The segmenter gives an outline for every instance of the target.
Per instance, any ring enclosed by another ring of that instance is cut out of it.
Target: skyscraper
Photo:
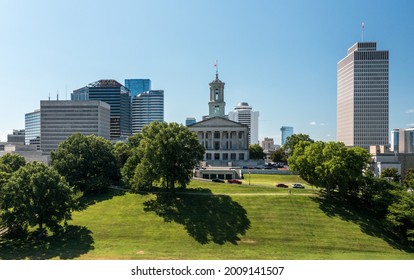
[[[154,121],[164,121],[164,90],[151,90],[148,92],[144,92],[139,94],[133,98],[132,109],[132,133],[141,133],[144,126]]]
[[[111,140],[115,140],[128,137],[131,133],[131,104],[130,93],[128,89],[118,82],[114,80],[101,80],[91,83],[87,86],[74,91],[71,96],[71,100],[97,100],[107,102],[110,106],[110,113],[111,117],[110,124],[110,136]]]
[[[130,91],[131,97],[131,101],[133,98],[134,97],[143,92],[147,92],[151,90],[151,80],[149,79],[125,79],[125,87],[129,89]]]
[[[372,145],[389,145],[388,127],[389,117],[388,111],[389,105],[389,88],[388,84],[389,64],[389,55],[388,51],[376,51],[376,42],[358,42],[348,49],[347,56],[337,63],[337,141],[343,142],[346,146],[359,146],[368,149]]]
[[[228,119],[247,125],[249,129],[248,136],[248,143],[251,144],[259,144],[258,135],[258,124],[259,112],[257,111],[252,111],[252,107],[246,102],[242,102],[235,106],[234,111],[230,111],[228,115]]]
[[[280,128],[281,132],[281,145],[284,145],[286,141],[287,137],[291,136],[292,134],[293,136],[293,127],[285,126],[283,126]]]

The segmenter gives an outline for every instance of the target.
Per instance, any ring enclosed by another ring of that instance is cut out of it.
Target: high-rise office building
[[[133,98],[134,97],[143,92],[147,92],[151,90],[151,80],[149,79],[125,79],[125,87],[129,89],[130,91],[131,97],[131,101]]]
[[[244,124],[248,125],[248,144],[259,144],[258,135],[258,125],[259,111],[252,111],[252,107],[246,102],[242,102],[235,106],[234,111],[230,111],[228,115],[228,119]]]
[[[110,123],[111,132],[110,136],[111,140],[116,140],[121,138],[125,138],[131,135],[131,102],[129,90],[121,84],[114,80],[99,80],[99,81],[92,83],[87,86],[74,91],[71,96],[71,100],[97,100],[105,102],[110,105],[111,119]]]
[[[101,136],[107,139],[110,139],[110,108],[109,104],[97,100],[75,101],[49,101],[40,101],[41,130],[41,137],[40,141],[41,145],[41,149],[43,153],[48,154],[52,151],[57,149],[59,144],[64,141],[70,136],[75,133],[80,133],[86,135],[93,135]]]
[[[132,109],[132,133],[141,133],[144,126],[154,121],[164,121],[164,90],[151,90],[148,92],[144,92],[139,94],[133,98]]]
[[[343,142],[346,146],[359,146],[368,149],[372,146],[389,144],[389,83],[388,79],[389,75],[389,55],[388,51],[376,51],[376,42],[357,42],[349,49],[346,57],[339,61],[337,67],[337,141]]]
[[[281,132],[281,145],[284,145],[286,141],[287,137],[291,136],[292,134],[293,136],[293,127],[287,126],[283,126],[280,128]]]
[[[25,115],[25,145],[35,145],[38,151],[39,149],[40,151],[40,126],[41,128],[40,110],[38,109],[34,111],[26,114]]]
[[[396,153],[414,153],[414,128],[409,128],[405,129],[393,129],[392,131],[391,146],[391,150]]]

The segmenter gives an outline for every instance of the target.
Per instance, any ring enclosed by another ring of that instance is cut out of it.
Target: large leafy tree
[[[0,170],[6,172],[7,170],[13,172],[17,171],[18,169],[26,164],[25,158],[17,154],[6,154],[0,157]]]
[[[110,186],[113,180],[116,180],[119,172],[117,161],[113,152],[113,145],[107,140],[101,137],[93,135],[86,136],[78,133],[71,136],[65,141],[60,144],[57,150],[51,153],[52,165],[60,174],[64,176],[69,183],[77,189],[85,193],[92,193],[99,192]]]
[[[11,233],[21,233],[26,231],[29,225],[30,227],[38,226],[39,233],[43,234],[46,227],[56,232],[60,227],[60,223],[71,218],[71,211],[75,205],[75,201],[73,197],[73,190],[62,176],[55,170],[42,163],[36,162],[31,162],[22,167],[12,175],[8,181],[0,190],[0,218]]]
[[[405,187],[410,189],[414,189],[414,169],[408,169],[406,172],[405,177],[404,175],[403,183]]]
[[[387,224],[391,226],[392,230],[412,242],[414,242],[414,194],[411,192],[404,191],[398,193],[398,200],[391,204],[388,208],[388,213],[386,216],[386,220]]]
[[[262,147],[258,144],[252,144],[250,145],[249,146],[249,155],[250,159],[258,160],[262,160],[264,159],[266,155],[264,152]]]
[[[292,156],[294,152],[295,148],[296,145],[300,142],[308,142],[313,143],[314,141],[315,140],[311,139],[309,135],[305,134],[294,134],[292,135],[287,137],[287,138],[283,147],[287,156],[288,157]]]
[[[327,189],[329,195],[332,188],[339,187],[340,191],[345,194],[355,194],[359,191],[359,187],[363,182],[363,172],[369,162],[370,156],[367,151],[359,147],[353,148],[347,148],[343,143],[333,142],[324,143],[319,141],[314,143],[306,141],[300,141],[295,147],[295,151],[289,159],[289,163],[291,170],[298,172],[304,179],[316,185]]]
[[[159,182],[170,191],[173,191],[176,183],[185,188],[191,178],[193,169],[203,157],[204,153],[204,149],[193,132],[189,131],[187,127],[174,123],[153,122],[144,127],[139,145],[135,151],[136,155],[131,157],[138,163],[134,169],[134,173],[133,178],[130,178],[132,187],[138,189],[151,187],[155,181]]]

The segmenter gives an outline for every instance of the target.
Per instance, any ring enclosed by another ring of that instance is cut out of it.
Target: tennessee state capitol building
[[[229,120],[225,114],[224,87],[225,84],[218,78],[218,73],[216,73],[216,79],[209,84],[210,88],[209,115],[203,117],[203,120],[195,123],[188,126],[189,130],[196,133],[199,141],[205,148],[204,160],[207,165],[214,166],[242,166],[249,160],[248,143],[248,126],[234,121]]]

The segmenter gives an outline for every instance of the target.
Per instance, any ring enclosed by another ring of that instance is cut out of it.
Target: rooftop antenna
[[[59,99],[59,94],[57,89],[57,102]]]
[[[50,93],[49,91],[49,96],[48,100],[50,101]]]
[[[364,25],[364,21],[362,21],[362,26],[361,24],[362,29],[361,34],[361,42],[363,42],[364,29],[365,23]]]

